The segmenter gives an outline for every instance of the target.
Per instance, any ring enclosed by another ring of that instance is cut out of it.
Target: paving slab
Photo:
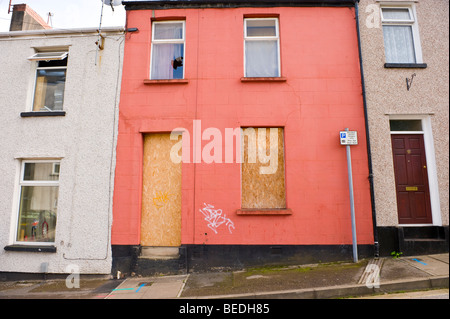
[[[406,257],[402,258],[402,261],[430,275],[435,276],[439,276],[448,275],[449,273],[448,254],[447,257],[447,261],[445,261],[445,257],[441,256],[427,255],[428,256]]]
[[[182,290],[189,275],[178,275],[176,276],[166,276],[144,277],[132,277],[128,278],[108,295],[105,299],[168,299],[177,298]]]
[[[429,274],[419,269],[409,262],[405,262],[405,257],[395,259],[393,258],[385,258],[380,274],[380,282],[386,282],[393,281],[401,279],[403,280],[420,279],[425,279],[429,277]]]
[[[429,257],[436,259],[444,263],[449,264],[449,254],[436,254],[434,255],[429,255]]]

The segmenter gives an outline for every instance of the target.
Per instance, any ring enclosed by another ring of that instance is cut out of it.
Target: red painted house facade
[[[123,1],[127,12],[127,21],[119,120],[112,229],[113,271],[159,272],[168,265],[178,271],[216,267],[236,267],[248,265],[352,259],[351,208],[345,146],[340,145],[339,132],[347,128],[358,133],[358,144],[351,147],[357,244],[360,257],[373,255],[374,239],[367,145],[354,1],[329,1],[322,1]]]

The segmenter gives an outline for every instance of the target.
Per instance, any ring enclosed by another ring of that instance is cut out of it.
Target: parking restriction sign
[[[357,145],[358,143],[357,135],[357,131],[340,131],[340,144],[343,145]]]
[[[344,131],[340,131],[340,144],[346,146],[347,164],[349,187],[350,202],[351,220],[352,236],[353,258],[355,263],[358,262],[357,242],[356,233],[355,208],[354,202],[353,185],[352,169],[351,160],[351,145],[358,145],[357,135],[357,131],[350,131],[347,127]]]

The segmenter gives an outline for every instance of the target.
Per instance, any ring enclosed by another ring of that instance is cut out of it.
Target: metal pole
[[[97,65],[97,59],[100,42],[101,36],[101,27],[102,23],[103,11],[104,4],[102,1],[101,14],[99,25],[98,36],[96,52],[95,61],[95,65]]]
[[[355,212],[354,202],[353,185],[352,170],[350,145],[346,145],[347,163],[348,172],[349,190],[350,197],[351,213],[351,224],[352,230],[353,252],[353,259],[356,264],[358,261],[357,244],[356,233]],[[347,129],[346,127],[345,131],[349,131],[348,127]]]

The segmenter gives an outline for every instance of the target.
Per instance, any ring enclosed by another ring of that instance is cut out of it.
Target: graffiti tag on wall
[[[228,227],[229,232],[232,233],[232,232],[235,228],[233,221],[230,220],[232,219],[227,218],[225,214],[222,211],[222,209],[215,209],[213,205],[208,204],[204,203],[204,207],[199,211],[205,216],[204,220],[208,222],[207,226],[211,229],[217,234],[217,228],[223,224]]]
[[[156,191],[156,195],[152,200],[154,205],[158,208],[160,208],[164,206],[169,200],[170,194],[167,192]]]

